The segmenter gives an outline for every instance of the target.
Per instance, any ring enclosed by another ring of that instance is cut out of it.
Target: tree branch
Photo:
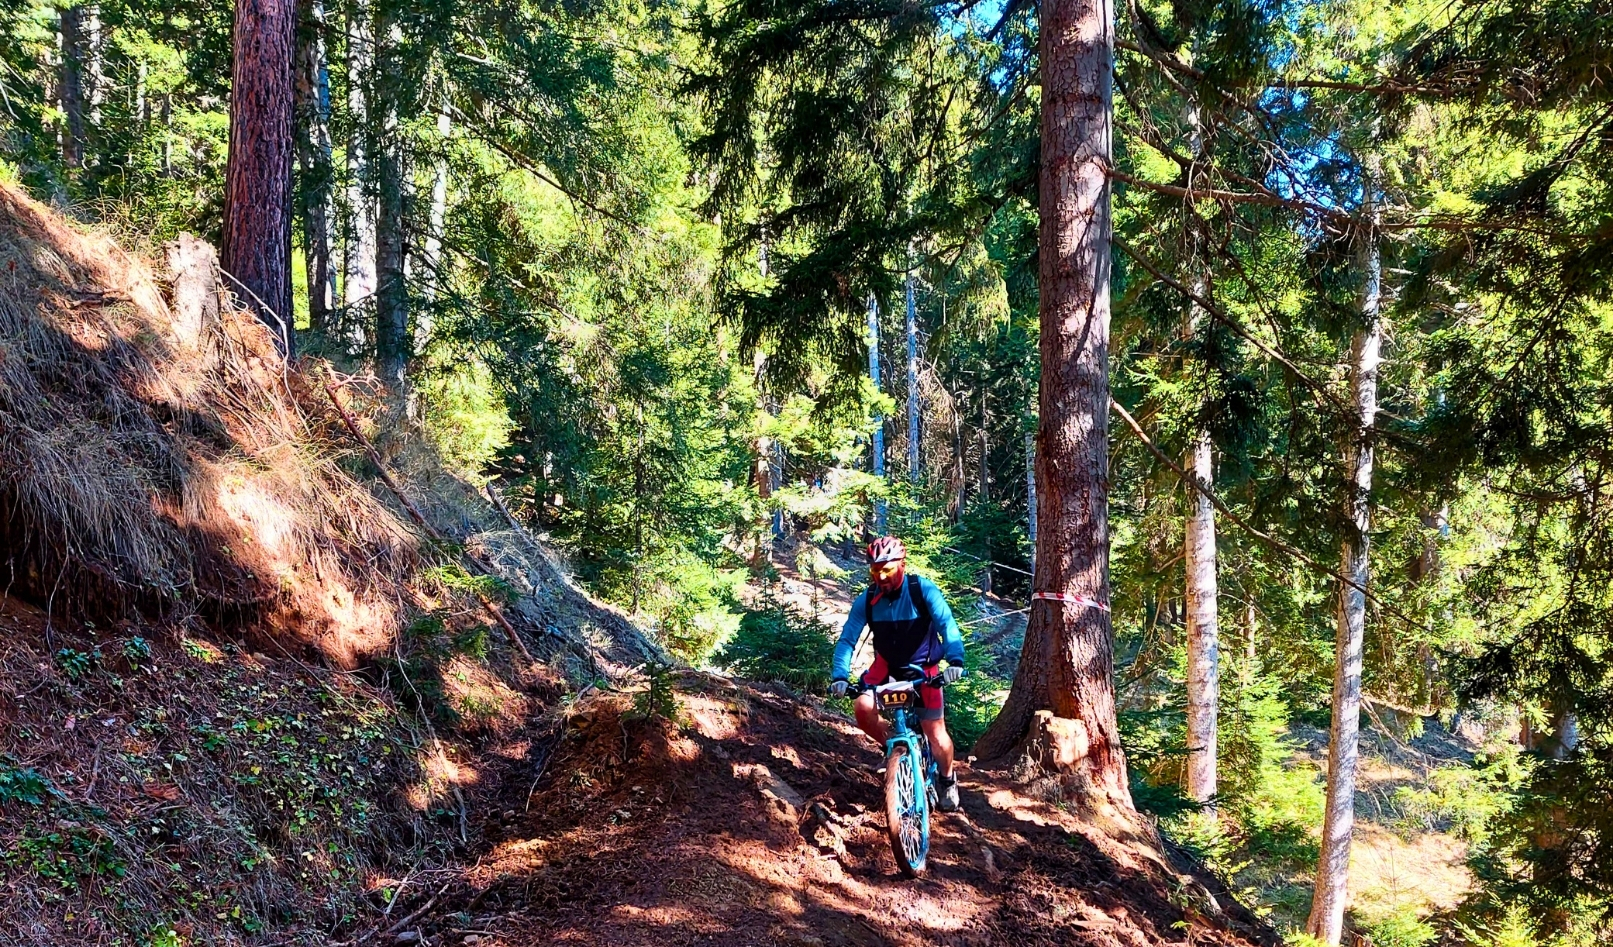
[[[1185,471],[1150,440],[1132,416],[1111,396],[1110,406],[1155,457],[1170,468],[1184,484],[1204,496],[1219,511],[1236,525],[1263,543],[1298,560],[1315,571],[1357,590],[1381,610],[1420,630],[1428,631],[1425,625],[1396,608],[1387,604],[1364,585],[1321,563],[1306,553],[1258,529],[1233,511],[1208,485]]]

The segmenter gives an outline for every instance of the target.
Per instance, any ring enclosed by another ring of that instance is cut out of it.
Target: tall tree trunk
[[[345,197],[347,221],[343,259],[342,295],[344,312],[340,331],[349,355],[363,354],[369,340],[361,313],[364,306],[374,305],[377,288],[377,206],[370,151],[372,138],[370,96],[375,62],[374,26],[371,0],[351,0],[348,21],[347,53],[349,136],[346,152],[348,178]]]
[[[1351,391],[1357,417],[1345,451],[1348,496],[1346,506],[1349,521],[1341,552],[1341,573],[1356,585],[1341,585],[1336,638],[1336,673],[1332,696],[1333,707],[1325,817],[1312,908],[1307,927],[1308,933],[1329,945],[1339,944],[1343,931],[1357,776],[1366,601],[1369,567],[1370,493],[1372,482],[1377,385],[1383,329],[1380,315],[1381,267],[1375,200],[1368,208],[1371,225],[1362,248],[1365,283],[1361,304],[1363,324],[1352,343]]]
[[[294,126],[293,64],[296,21],[296,0],[237,0],[234,18],[234,60],[230,106],[230,136],[226,178],[221,267],[231,278],[231,287],[277,335],[282,351],[289,354],[294,345],[291,269],[292,177]]]
[[[331,223],[334,218],[330,90],[326,48],[326,22],[324,0],[304,0],[302,29],[298,49],[296,89],[299,132],[297,137],[299,166],[302,176],[302,204],[305,260],[309,298],[310,330],[325,333],[336,298],[336,278],[332,263]]]
[[[99,113],[101,64],[101,35],[98,7],[90,3],[63,9],[59,16],[60,70],[58,82],[58,99],[63,115],[62,158],[70,169],[84,167],[89,130]]]
[[[419,355],[427,351],[435,332],[434,307],[439,295],[443,273],[442,253],[446,222],[449,170],[447,151],[452,131],[446,80],[441,91],[436,115],[437,151],[432,164],[432,184],[426,224],[426,231],[421,250],[421,295],[426,305],[414,308],[413,353]]]
[[[1189,496],[1189,513],[1186,524],[1187,630],[1187,795],[1199,803],[1211,803],[1217,791],[1217,732],[1219,693],[1219,659],[1216,530],[1213,505],[1202,491],[1192,490]],[[1191,471],[1195,479],[1207,486],[1213,482],[1212,444],[1208,431],[1200,430],[1195,434]]]
[[[1246,605],[1246,626],[1247,636],[1245,642],[1245,658],[1243,670],[1240,676],[1245,687],[1253,681],[1258,659],[1257,654],[1257,611],[1251,592],[1251,596]]]
[[[422,293],[427,302],[436,302],[440,287],[443,242],[445,233],[449,172],[447,150],[452,131],[448,94],[445,87],[436,116],[437,145],[441,150],[433,160],[433,175],[426,234],[422,250]],[[430,321],[417,315],[416,349],[423,348],[431,333]]]
[[[754,473],[759,497],[766,503],[782,485],[782,447],[772,437],[760,436],[755,441]],[[780,411],[777,401],[765,391],[765,376],[766,356],[759,348],[754,355],[754,379],[760,412],[770,417],[776,417]],[[770,238],[764,221],[758,252],[758,271],[764,282],[770,274]],[[784,517],[782,509],[774,509],[770,517],[773,543],[784,538]],[[766,549],[758,548],[758,558],[766,558]]]
[[[906,279],[905,292],[905,333],[907,352],[907,373],[908,471],[909,479],[916,481],[920,473],[920,403],[918,387],[918,350],[916,320],[915,281],[914,275],[909,271]]]
[[[1108,437],[1109,386],[1107,356],[1110,316],[1111,231],[1109,171],[1112,152],[1113,9],[1110,0],[1048,0],[1043,4],[1040,46],[1043,87],[1040,197],[1040,424],[1037,447],[1039,530],[1035,570],[1036,592],[1078,596],[1097,604],[1036,599],[1010,694],[1002,711],[976,747],[982,757],[1002,756],[1022,743],[1041,710],[1050,710],[1061,733],[1074,736],[1052,760],[1098,795],[1129,808],[1129,784],[1115,716],[1112,631],[1109,618]]]
[[[881,389],[881,378],[879,356],[879,342],[878,307],[876,298],[870,293],[868,300],[869,358],[870,377],[876,391]],[[872,473],[883,481],[885,475],[884,418],[876,413],[876,424],[872,437]],[[882,498],[875,503],[875,531],[884,536],[887,528],[887,504]]]
[[[1185,526],[1187,664],[1186,731],[1188,754],[1186,764],[1186,789],[1188,797],[1204,805],[1212,801],[1217,791],[1219,663],[1216,512],[1205,491],[1191,490],[1188,494],[1188,510]],[[1213,445],[1209,430],[1201,425],[1195,432],[1188,467],[1193,477],[1207,489],[1214,483]],[[1203,297],[1209,288],[1202,253],[1204,238],[1196,224],[1190,223],[1192,279],[1197,296]],[[1197,102],[1189,100],[1187,114],[1191,152],[1196,166],[1203,156],[1201,121]],[[1204,329],[1207,316],[1196,302],[1188,304],[1188,334],[1193,335]]]
[[[766,507],[773,497],[772,437],[760,433],[753,442],[752,474],[755,481],[758,497]],[[770,402],[764,391],[766,355],[758,348],[753,355],[753,376],[757,393],[759,414],[771,415]],[[767,561],[771,544],[768,540],[759,537],[753,562],[759,568]],[[782,520],[781,511],[775,510],[772,515],[771,537],[775,540],[782,536]],[[762,266],[765,276],[766,266],[764,254]]]
[[[377,238],[376,348],[380,376],[399,393],[407,393],[407,367],[413,351],[408,331],[408,291],[406,273],[407,182],[402,143],[399,139],[398,100],[402,93],[402,77],[398,61],[401,43],[401,28],[394,24],[387,29],[385,46],[379,51],[381,94],[378,98],[384,102],[381,134],[376,156],[379,203]]]

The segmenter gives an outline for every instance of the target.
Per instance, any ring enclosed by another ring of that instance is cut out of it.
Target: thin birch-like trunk
[[[1210,803],[1217,793],[1219,670],[1218,605],[1216,531],[1214,507],[1203,491],[1189,491],[1189,512],[1186,524],[1187,701],[1186,718],[1188,755],[1186,771],[1187,795],[1198,803]],[[1206,430],[1196,432],[1190,471],[1196,480],[1207,486],[1213,481],[1212,442]]]
[[[870,377],[876,392],[881,388],[879,349],[878,304],[871,292],[868,301],[869,365]],[[876,414],[872,442],[872,471],[874,476],[883,480],[885,476],[884,420],[882,415]],[[882,498],[875,503],[875,531],[881,535],[885,534],[887,526],[887,504]]]
[[[379,54],[383,105],[382,133],[376,155],[376,168],[380,199],[377,231],[376,349],[380,376],[399,393],[407,392],[407,366],[412,353],[411,340],[408,333],[408,294],[406,274],[407,178],[399,132],[398,103],[402,78],[397,61],[402,38],[401,28],[394,24],[386,30],[386,46]]]
[[[1312,907],[1306,931],[1328,945],[1339,944],[1343,932],[1357,777],[1367,585],[1370,577],[1369,563],[1370,497],[1374,456],[1373,429],[1377,404],[1377,383],[1383,332],[1380,312],[1381,262],[1377,229],[1377,209],[1374,201],[1367,210],[1372,224],[1362,249],[1365,284],[1361,303],[1363,324],[1352,343],[1351,392],[1356,418],[1345,452],[1348,481],[1347,513],[1349,521],[1341,552],[1341,573],[1355,585],[1341,585],[1336,640],[1336,675],[1332,695],[1333,715],[1331,732],[1325,817]]]
[[[298,159],[302,177],[302,202],[305,264],[308,282],[310,329],[315,332],[325,332],[336,300],[336,275],[333,268],[331,227],[334,214],[333,148],[330,127],[331,109],[324,0],[305,0],[296,82],[298,125]]]
[[[445,233],[449,171],[446,151],[452,132],[452,126],[447,97],[445,90],[436,118],[438,145],[443,150],[433,160],[433,173],[427,232],[423,242],[422,260],[425,271],[422,275],[422,290],[425,300],[435,302],[439,292],[443,241]],[[423,341],[417,334],[417,345]],[[428,325],[425,336],[430,334]]]
[[[438,151],[433,160],[431,193],[427,217],[427,227],[421,250],[421,295],[426,305],[417,307],[414,314],[413,352],[425,353],[434,335],[434,318],[433,307],[438,298],[441,286],[449,177],[447,150],[452,131],[446,85],[441,94],[436,117],[436,126]]]
[[[346,219],[342,285],[343,313],[341,332],[348,355],[361,355],[367,346],[368,336],[361,313],[363,307],[374,304],[378,284],[377,269],[377,205],[370,156],[370,89],[375,65],[374,27],[370,0],[352,0],[349,10],[347,49],[348,107],[350,133],[346,151],[348,180],[345,189]]]
[[[768,436],[759,436],[755,442],[754,473],[760,498],[765,502],[782,487],[782,446]],[[754,380],[761,412],[775,418],[779,412],[777,401],[765,392],[765,377],[766,355],[758,349],[754,357]],[[770,274],[770,240],[764,223],[758,253],[758,271],[764,281]],[[775,508],[771,515],[771,531],[774,542],[784,538],[784,515],[782,509]],[[765,550],[759,550],[759,554],[765,555]]]
[[[1190,489],[1185,527],[1187,688],[1186,701],[1186,789],[1188,797],[1204,805],[1212,802],[1217,792],[1219,682],[1220,661],[1219,647],[1217,551],[1215,509],[1206,492]],[[1195,480],[1208,489],[1214,481],[1213,443],[1209,431],[1201,426],[1195,432],[1188,467]],[[1190,225],[1192,278],[1196,293],[1203,297],[1208,289],[1203,252],[1203,236],[1195,225]],[[1201,121],[1197,102],[1190,101],[1187,109],[1190,149],[1196,165],[1203,152]],[[1202,331],[1207,317],[1200,306],[1190,302],[1187,327],[1189,335]]]
[[[920,409],[918,385],[918,351],[916,322],[915,277],[910,271],[906,278],[905,293],[905,332],[907,352],[907,372],[908,474],[910,479],[916,481],[920,473]]]

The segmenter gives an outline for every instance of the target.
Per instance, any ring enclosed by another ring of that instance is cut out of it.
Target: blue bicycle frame
[[[927,739],[909,725],[910,710],[919,700],[917,688],[921,686],[941,686],[941,678],[927,678],[919,667],[903,668],[906,678],[874,686],[862,685],[859,689],[874,692],[876,708],[891,719],[892,727],[886,743],[886,792],[887,818],[893,852],[902,871],[911,876],[924,872],[930,839],[929,824],[937,767],[931,755]]]

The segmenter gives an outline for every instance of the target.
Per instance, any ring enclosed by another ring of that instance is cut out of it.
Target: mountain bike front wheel
[[[910,748],[904,743],[898,743],[887,755],[885,793],[888,827],[893,854],[900,871],[911,878],[925,871],[927,857],[929,809],[917,776],[917,768],[910,756]]]

